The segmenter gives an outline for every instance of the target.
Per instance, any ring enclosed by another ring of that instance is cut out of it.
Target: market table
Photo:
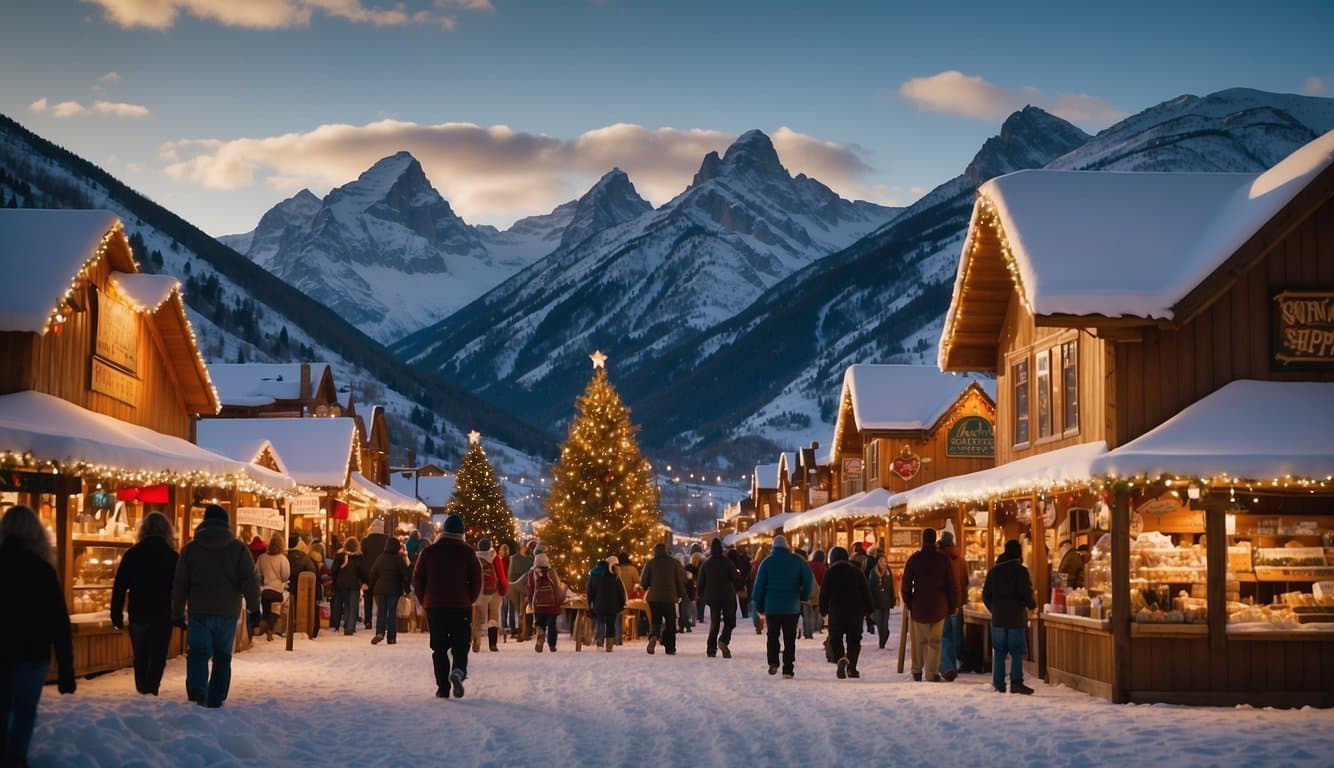
[[[592,632],[588,622],[589,615],[587,599],[583,596],[575,595],[565,600],[561,610],[574,612],[570,622],[570,633],[575,643],[576,652],[581,651],[584,644],[591,643]]]
[[[634,640],[638,639],[639,614],[642,613],[651,627],[651,610],[646,600],[638,598],[627,601],[623,613],[623,638],[627,640]]]

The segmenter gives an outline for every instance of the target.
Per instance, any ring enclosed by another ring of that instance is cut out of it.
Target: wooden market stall
[[[1334,229],[1334,132],[1305,146],[1264,174],[1108,174],[1092,172],[1026,171],[992,180],[980,187],[941,341],[939,363],[946,370],[995,372],[998,379],[997,467],[1105,441],[1107,454],[1091,459],[1086,476],[1033,487],[1032,520],[1045,522],[1029,561],[1038,584],[1050,578],[1052,531],[1089,543],[1086,593],[1075,593],[1077,614],[1063,613],[1044,587],[1036,653],[1043,676],[1116,701],[1334,705],[1334,625],[1327,622],[1316,587],[1334,564],[1324,535],[1334,529],[1328,430],[1315,443],[1303,443],[1309,423],[1326,424],[1330,394],[1307,395],[1302,388],[1334,380],[1334,261],[1326,245]],[[1259,412],[1288,427],[1285,435],[1252,418]],[[1141,453],[1142,439],[1157,447],[1152,462]],[[994,489],[980,492],[994,506],[1004,495]]]
[[[0,506],[27,504],[37,511],[56,543],[57,567],[73,622],[76,673],[82,675],[126,666],[132,657],[127,634],[111,629],[108,611],[111,583],[122,554],[135,543],[137,525],[149,511],[161,511],[171,519],[182,544],[188,535],[188,509],[196,487],[208,486],[250,492],[282,492],[284,482],[252,465],[210,452],[190,443],[194,415],[214,412],[219,405],[173,277],[139,273],[122,226],[114,214],[104,211],[0,210],[0,262],[8,267],[4,312],[0,312],[0,417]]]

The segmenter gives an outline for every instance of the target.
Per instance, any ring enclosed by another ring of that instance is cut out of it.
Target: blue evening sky
[[[805,170],[845,195],[904,205],[960,172],[1009,111],[1032,101],[1092,132],[1165,99],[1241,86],[1280,92],[1334,96],[1334,2],[948,2],[695,2],[452,0],[246,0],[264,19],[215,18],[238,0],[7,0],[0,15],[0,112],[94,162],[213,234],[250,230],[265,209],[305,185],[321,195],[401,144],[423,158],[428,175],[469,222],[503,225],[576,196],[612,165],[621,165],[656,205],[686,185],[703,151],[750,128],[793,134],[777,146],[788,168]],[[346,15],[398,9],[421,16],[384,25],[326,14],[329,4],[351,10]],[[514,133],[482,130],[468,136],[429,129],[445,122],[507,127]],[[619,123],[659,132],[656,140],[593,132]],[[332,123],[351,126],[335,137],[317,130]]]

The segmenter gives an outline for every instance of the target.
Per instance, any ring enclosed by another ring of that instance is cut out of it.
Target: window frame
[[[1032,440],[1031,399],[1030,389],[1031,385],[1030,358],[1026,352],[1015,357],[1010,363],[1011,382],[1009,395],[1013,405],[1013,417],[1011,422],[1012,434],[1012,445],[1017,448],[1030,446]],[[1020,389],[1022,385],[1024,407],[1020,408]],[[1022,423],[1024,439],[1020,439],[1020,427]],[[1022,368],[1023,380],[1019,380]]]
[[[1055,405],[1054,401],[1055,393],[1052,377],[1052,349],[1046,347],[1033,351],[1033,374],[1032,378],[1034,399],[1033,404],[1036,433],[1035,440],[1040,443],[1058,436],[1054,419]]]
[[[1061,418],[1062,436],[1078,435],[1080,429],[1080,402],[1081,398],[1080,375],[1080,348],[1079,339],[1076,335],[1074,338],[1061,340],[1058,346],[1061,359]],[[1073,373],[1073,384],[1069,380]],[[1073,421],[1071,418],[1073,401]],[[1073,390],[1074,398],[1070,397]]]

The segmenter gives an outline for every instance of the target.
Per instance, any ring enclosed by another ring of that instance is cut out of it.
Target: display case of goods
[[[1280,547],[1259,547],[1254,550],[1254,570],[1257,580],[1286,581],[1318,580],[1334,578],[1334,568],[1329,565],[1325,548],[1320,546],[1288,546]]]
[[[78,614],[103,612],[109,610],[112,590],[115,574],[126,548],[117,546],[82,546],[76,552],[74,560],[72,613]]]

